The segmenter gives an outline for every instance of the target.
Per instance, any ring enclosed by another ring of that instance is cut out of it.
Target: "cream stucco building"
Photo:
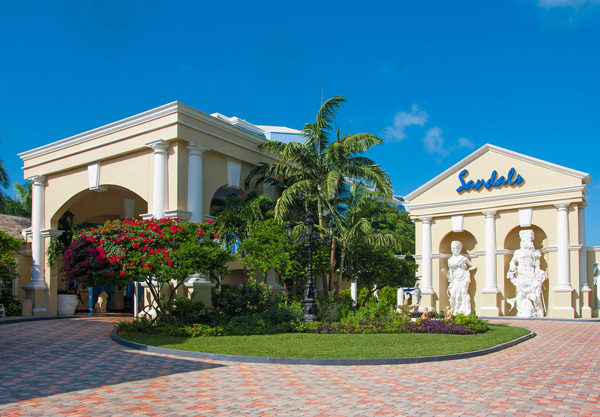
[[[597,289],[594,285],[593,271],[598,249],[586,247],[585,214],[587,186],[591,181],[588,174],[487,144],[405,197],[416,227],[416,254],[422,298],[421,306],[444,311],[449,304],[447,291],[449,282],[441,269],[446,268],[451,252],[450,243],[455,240],[463,242],[463,251],[477,268],[471,272],[469,291],[473,310],[480,316],[516,315],[506,302],[507,298],[515,297],[515,287],[507,278],[509,263],[515,250],[519,248],[519,230],[532,229],[535,234],[534,246],[542,253],[541,268],[546,271],[547,278],[542,288],[546,316],[561,318],[598,317]]]
[[[209,115],[178,102],[174,102],[120,121],[19,154],[23,161],[25,177],[33,182],[32,225],[28,238],[31,242],[32,278],[20,292],[19,298],[33,300],[33,312],[37,315],[55,315],[57,311],[57,289],[62,288],[57,269],[47,267],[45,260],[45,252],[50,239],[59,235],[58,221],[68,211],[74,214],[76,223],[90,222],[99,223],[119,218],[133,218],[166,217],[199,222],[210,217],[211,199],[233,193],[244,194],[241,185],[251,169],[259,163],[276,161],[271,155],[258,151],[257,146],[271,136],[290,138],[300,132],[291,129],[268,126],[256,126],[234,117],[230,118],[217,113]],[[242,276],[238,265],[233,264],[230,279],[234,281]],[[274,197],[273,189],[260,188],[267,196]]]

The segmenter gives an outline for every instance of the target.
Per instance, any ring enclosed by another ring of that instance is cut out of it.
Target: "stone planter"
[[[71,294],[58,294],[58,300],[57,311],[58,315],[73,315],[77,306],[79,302],[77,295]]]

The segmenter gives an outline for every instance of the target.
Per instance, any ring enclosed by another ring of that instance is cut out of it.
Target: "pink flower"
[[[204,232],[202,231],[204,230],[198,230],[197,233],[198,236],[202,236]]]
[[[207,220],[207,223],[211,224],[214,222],[211,220]]]

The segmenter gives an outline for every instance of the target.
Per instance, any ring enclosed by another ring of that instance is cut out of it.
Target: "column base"
[[[212,288],[217,284],[212,283],[208,280],[201,274],[193,274],[188,277],[183,285],[190,290],[191,288],[191,296],[193,301],[198,302],[202,302],[206,308],[211,308],[212,304],[211,294]]]
[[[282,285],[277,282],[276,275],[275,271],[268,271],[267,276],[266,285],[271,287],[273,291],[274,294],[279,295],[284,295],[285,293],[285,289]],[[318,287],[318,280],[319,282],[320,277],[318,277],[316,281],[315,287]],[[323,288],[322,279],[321,280],[321,292],[323,292]]]
[[[572,291],[556,290],[554,295],[555,301],[555,305],[549,313],[551,313],[547,315],[554,318],[575,318],[575,310],[573,306],[573,298]]]
[[[32,301],[32,316],[49,316],[49,299],[48,288],[45,282],[39,283],[33,283],[33,282],[22,288],[25,292],[25,299]]]
[[[435,292],[425,294],[424,289],[421,295],[421,301],[419,305],[419,311],[424,311],[425,308],[428,308],[429,311],[438,311],[437,304],[438,299],[435,293]]]
[[[581,296],[582,300],[581,305],[582,305],[581,316],[583,318],[592,318],[593,314],[593,311],[591,307],[592,297],[591,298],[592,292],[591,288],[586,282],[581,289]]]
[[[499,290],[496,288],[484,288],[482,291],[482,298],[481,296],[482,303],[481,307],[478,308],[477,311],[478,316],[491,317],[498,317],[502,315],[501,310],[499,306]]]

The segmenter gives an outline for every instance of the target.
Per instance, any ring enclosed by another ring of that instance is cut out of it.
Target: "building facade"
[[[63,284],[56,266],[52,268],[45,263],[45,254],[49,240],[60,235],[59,221],[66,212],[72,213],[76,223],[100,223],[121,218],[171,218],[199,222],[210,218],[211,200],[231,194],[244,195],[242,184],[250,170],[259,163],[277,161],[274,157],[258,150],[258,145],[266,141],[268,133],[283,129],[266,126],[260,128],[235,117],[229,118],[220,114],[208,115],[178,102],[174,102],[114,123],[19,154],[23,161],[25,177],[32,182],[32,223],[28,238],[31,242],[31,279],[20,292],[19,298],[33,300],[33,315],[57,315],[57,290],[62,288]],[[231,264],[231,277],[233,283],[242,280],[242,272],[238,264]],[[261,192],[274,198],[274,190],[261,187]],[[284,134],[299,137],[299,132],[287,128]]]
[[[476,268],[470,271],[471,279],[468,290],[473,311],[482,316],[516,316],[516,310],[506,301],[517,296],[515,286],[507,276],[515,250],[519,249],[520,242],[519,233],[523,230],[534,230],[534,247],[541,253],[540,266],[547,276],[541,288],[544,316],[561,318],[598,317],[598,298],[593,273],[598,248],[586,247],[585,214],[587,186],[591,181],[588,174],[487,144],[405,197],[416,228],[416,254],[422,299],[421,306],[445,311],[450,303],[448,291],[449,280],[442,269],[446,270],[451,253],[451,241],[462,242],[462,251]]]

